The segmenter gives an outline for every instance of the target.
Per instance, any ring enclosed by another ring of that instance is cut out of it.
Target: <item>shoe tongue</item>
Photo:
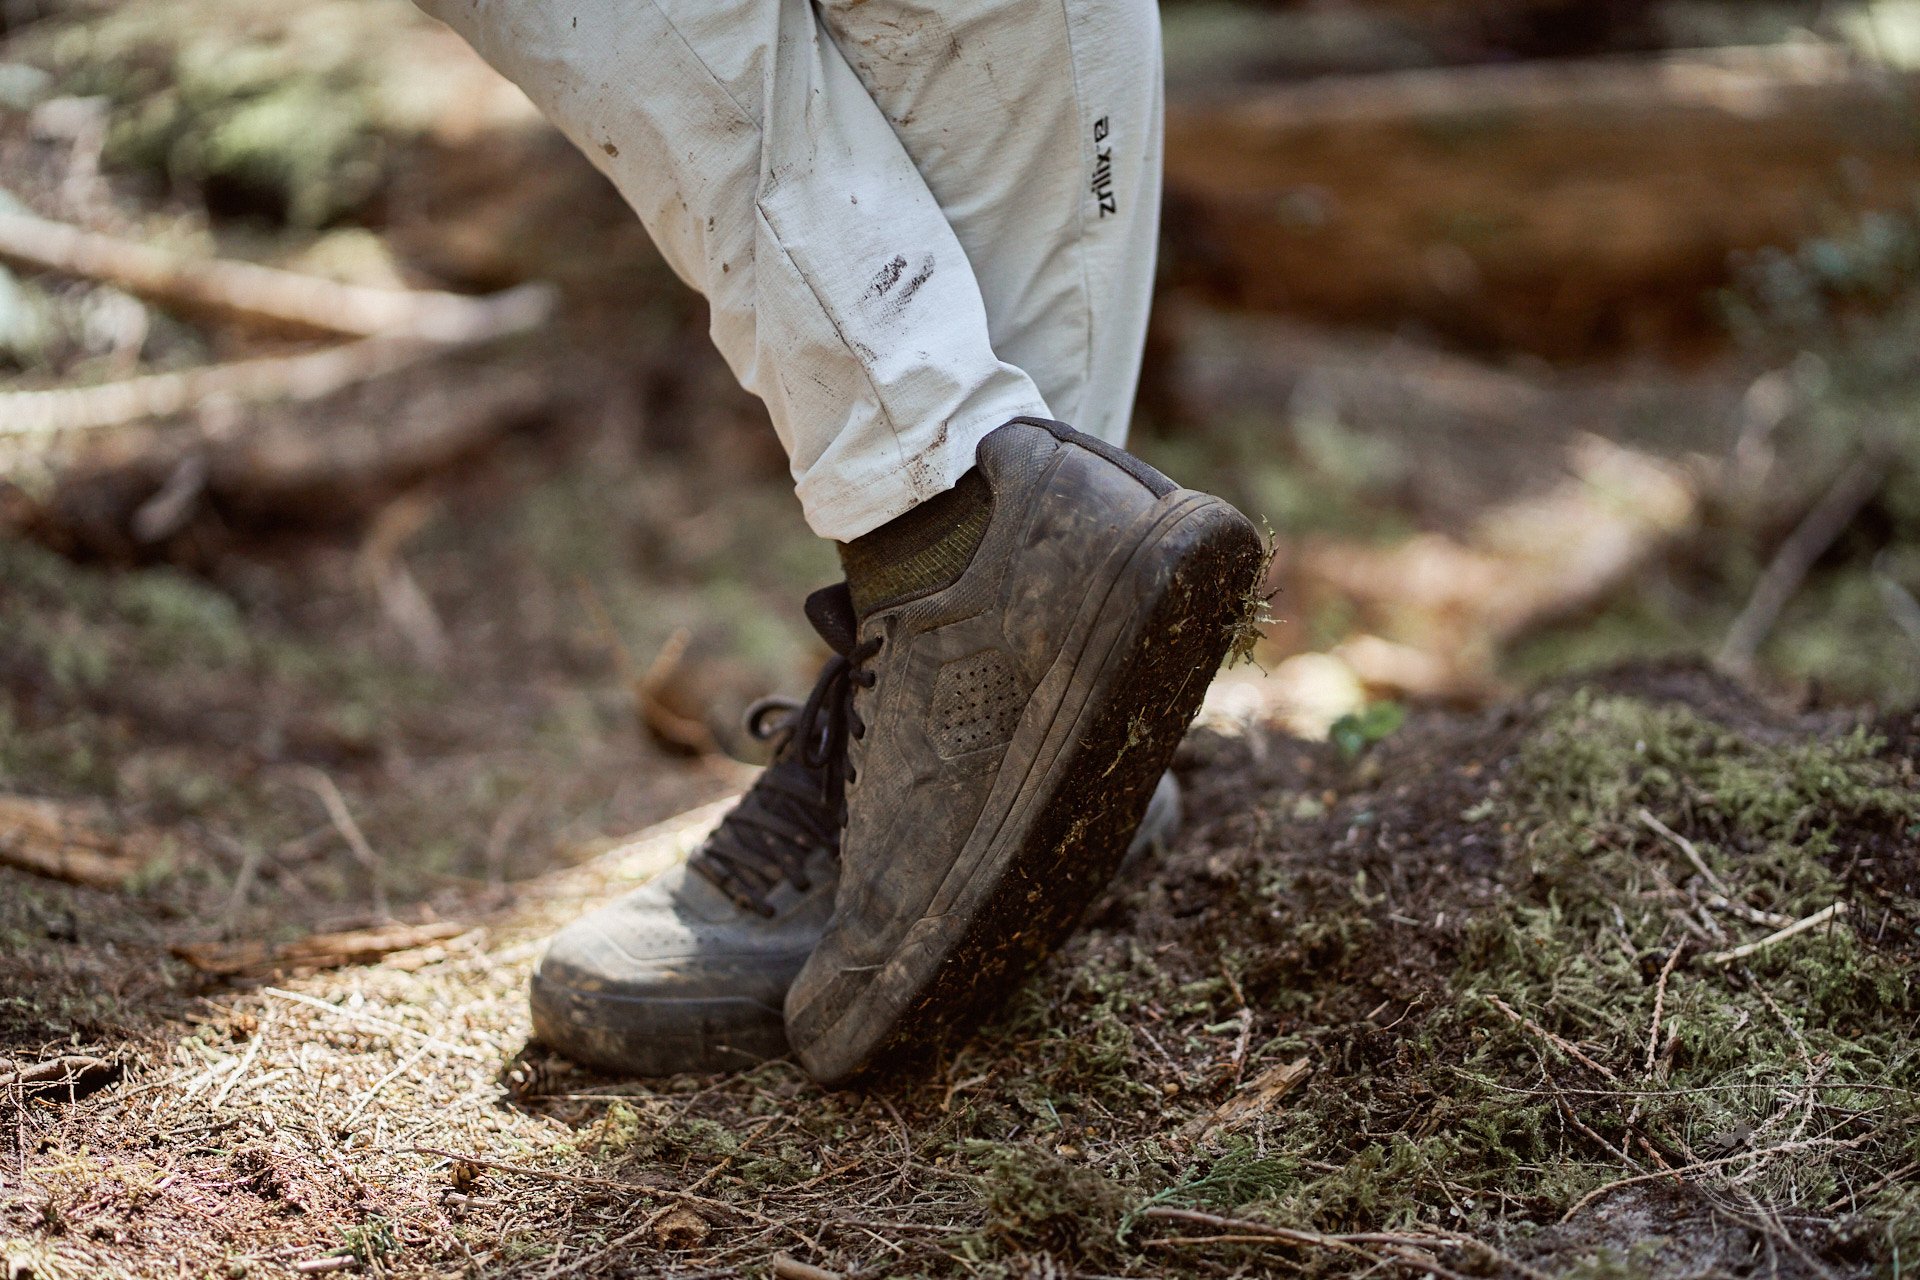
[[[857,642],[858,622],[850,589],[846,581],[816,590],[810,594],[805,603],[805,613],[816,631],[834,651],[842,655],[850,654]]]

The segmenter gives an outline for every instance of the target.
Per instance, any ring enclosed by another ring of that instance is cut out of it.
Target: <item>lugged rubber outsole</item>
[[[574,1061],[611,1074],[659,1077],[687,1072],[708,1073],[737,1070],[788,1052],[780,1010],[746,997],[668,998],[589,992],[547,981],[537,971],[530,984],[530,1003],[535,1039]]]
[[[898,1065],[972,1025],[993,1008],[1065,937],[1118,868],[1128,840],[1226,652],[1266,558],[1258,534],[1244,516],[1222,501],[1208,498],[1141,544],[1123,574],[1159,581],[1156,595],[1139,603],[1133,628],[1107,651],[1106,668],[1076,714],[1085,725],[1051,762],[1045,792],[1030,803],[1038,814],[1015,849],[1001,860],[997,882],[972,913],[962,932],[872,1050],[845,1066],[811,1050],[856,1020],[851,1008],[795,1052],[816,1078],[830,1085]],[[1127,584],[1117,580],[1106,598],[1114,600]]]

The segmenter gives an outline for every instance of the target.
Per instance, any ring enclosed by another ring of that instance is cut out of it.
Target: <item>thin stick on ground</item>
[[[645,1237],[677,1205],[670,1203],[661,1206],[640,1223],[638,1227],[595,1251],[585,1255],[564,1267],[547,1272],[544,1280],[556,1280],[560,1277],[573,1274],[590,1266],[623,1247]],[[664,1196],[677,1195],[685,1199],[699,1200],[726,1208],[734,1212],[746,1212],[733,1206],[693,1195],[693,1193],[733,1165],[735,1157],[730,1155],[711,1168],[684,1192],[658,1192]],[[746,1142],[757,1136],[759,1129],[742,1143],[743,1150]]]
[[[1719,966],[1730,964],[1747,958],[1765,949],[1817,927],[1845,913],[1847,905],[1842,901],[1837,901],[1829,906],[1755,941],[1726,950],[1708,954],[1702,958],[1704,963]]]
[[[772,1272],[777,1280],[843,1280],[842,1274],[811,1265],[783,1253],[775,1253],[772,1262]]]
[[[277,1019],[270,1015],[256,1030],[238,1064],[209,1101],[209,1109],[217,1111],[231,1094],[257,1058]]]
[[[1556,1096],[1555,1100],[1565,1119],[1584,1135],[1612,1154],[1630,1169],[1638,1170],[1642,1167],[1626,1150],[1608,1141],[1583,1121],[1564,1098]]]
[[[1675,946],[1660,970],[1656,985],[1653,1008],[1644,1065],[1643,1073],[1651,1078],[1656,1061],[1667,987],[1670,977],[1689,944],[1689,940],[1683,937],[1680,942]]]
[[[1798,591],[1811,567],[1882,487],[1888,475],[1884,458],[1871,450],[1855,459],[1836,479],[1823,497],[1809,510],[1775,554],[1731,628],[1714,660],[1716,667],[1738,676],[1751,672],[1756,655],[1782,611]]]
[[[1379,1262],[1380,1256],[1367,1246],[1378,1246],[1392,1251],[1391,1258],[1447,1277],[1456,1274],[1428,1258],[1403,1254],[1400,1250],[1426,1250],[1444,1247],[1459,1248],[1488,1257],[1526,1276],[1537,1277],[1541,1274],[1479,1240],[1449,1233],[1399,1233],[1385,1232],[1323,1233],[1273,1225],[1253,1220],[1227,1217],[1194,1210],[1158,1206],[1145,1209],[1140,1216],[1152,1220],[1187,1223],[1213,1228],[1222,1234],[1203,1237],[1182,1237],[1153,1243],[1169,1246],[1216,1242],[1253,1242],[1267,1240],[1354,1253]]]
[[[357,1010],[343,1007],[315,997],[275,987],[264,987],[261,994],[302,1004],[374,1030],[415,1038],[440,1050],[468,1060],[491,1061],[490,1056],[470,1047],[453,1043],[399,1023]]]
[[[1564,1053],[1610,1081],[1617,1082],[1618,1077],[1611,1069],[1591,1057],[1568,1041],[1521,1014],[1499,997],[1487,996],[1488,1001],[1504,1015],[1528,1032],[1547,1041]]]
[[[1682,1175],[1701,1172],[1748,1160],[1759,1160],[1806,1150],[1827,1149],[1848,1149],[1860,1146],[1880,1135],[1876,1131],[1851,1139],[1814,1138],[1697,1162],[1674,1169],[1636,1175],[1610,1182],[1589,1192],[1573,1204],[1562,1217],[1563,1224],[1593,1201],[1616,1190],[1669,1176],[1679,1180]]]
[[[327,815],[357,860],[369,874],[375,913],[384,918],[390,915],[384,883],[385,879],[383,865],[354,819],[341,792],[328,774],[316,767],[304,766],[299,771],[306,783],[321,799]]]
[[[1681,835],[1659,819],[1649,810],[1643,807],[1638,810],[1636,815],[1639,821],[1670,841],[1681,851],[1712,888],[1724,899],[1731,900],[1731,892],[1727,885],[1712,871],[1692,841]]]
[[[775,1220],[743,1206],[697,1194],[698,1190],[731,1165],[734,1157],[729,1157],[684,1189],[663,1188],[643,1183],[569,1174],[495,1160],[475,1154],[465,1154],[437,1148],[415,1146],[406,1149],[411,1153],[455,1161],[485,1169],[548,1181],[598,1189],[630,1192],[708,1207],[724,1213],[740,1216],[765,1225],[782,1225]],[[742,1148],[767,1127],[763,1125],[743,1139]]]

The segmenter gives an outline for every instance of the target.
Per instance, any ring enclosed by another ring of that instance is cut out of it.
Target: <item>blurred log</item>
[[[228,943],[183,944],[171,948],[172,953],[202,973],[222,977],[268,978],[287,973],[303,973],[352,965],[367,965],[446,942],[472,931],[471,925],[454,922],[438,922],[416,925],[393,924],[338,932],[314,934],[275,947],[255,938]]]
[[[89,807],[30,797],[0,795],[0,865],[95,889],[120,890],[161,855],[160,838],[145,832],[118,832],[107,827]]]
[[[164,304],[201,308],[329,333],[368,337],[376,335],[452,345],[470,344],[533,328],[550,316],[554,291],[542,284],[523,285],[484,299],[443,292],[402,290],[353,285],[240,261],[186,258],[149,245],[91,231],[25,213],[0,211],[0,258],[29,267],[90,278]]]
[[[548,353],[535,350],[435,356],[312,399],[243,408],[230,399],[203,399],[186,420],[12,441],[0,434],[0,531],[29,535],[61,548],[125,559],[185,528],[197,513],[210,507],[238,520],[335,519],[368,513],[426,475],[474,453],[510,430],[552,412],[566,381]]]
[[[1789,47],[1335,77],[1274,87],[1232,89],[1174,104],[1168,119],[1167,184],[1174,282],[1216,304],[1352,323],[1391,325],[1415,317],[1458,340],[1570,358],[1629,348],[1700,346],[1718,335],[1704,295],[1728,280],[1730,253],[1793,243],[1831,229],[1834,214],[1908,206],[1920,171],[1920,142],[1910,127],[1913,76],[1869,69],[1826,47]]]
[[[216,398],[236,404],[313,399],[416,362],[442,348],[413,339],[377,337],[318,351],[286,356],[271,356],[136,377],[100,385],[0,392],[0,438],[44,436],[63,432],[93,430],[182,414],[202,403]]]
[[[1394,686],[1394,675],[1406,678],[1405,692],[1422,696],[1465,696],[1487,687],[1499,648],[1528,630],[1571,615],[1601,600],[1696,522],[1699,482],[1671,463],[1592,436],[1574,448],[1568,460],[1572,475],[1549,490],[1508,503],[1487,513],[1462,539],[1429,532],[1387,547],[1323,539],[1300,547],[1290,571],[1308,598],[1340,598],[1357,609],[1364,624],[1380,635],[1415,642],[1434,662],[1416,667],[1407,653],[1384,650],[1377,641],[1345,651],[1342,658],[1370,669],[1377,685]]]
[[[1393,14],[1459,55],[1560,57],[1650,46],[1658,39],[1654,19],[1655,0],[1370,0],[1370,8]]]
[[[556,379],[519,353],[463,369],[454,353],[526,332],[550,318],[556,295],[547,285],[523,285],[484,297],[357,286],[243,262],[187,258],[147,245],[24,214],[0,212],[0,259],[104,281],[155,300],[360,338],[336,347],[141,376],[97,386],[0,391],[0,532],[24,532],[79,549],[117,554],[173,536],[207,501],[258,513],[283,508],[362,510],[540,411],[554,399]]]

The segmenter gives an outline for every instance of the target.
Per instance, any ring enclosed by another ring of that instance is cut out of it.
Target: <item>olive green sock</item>
[[[956,580],[966,568],[983,537],[992,509],[992,492],[978,468],[968,471],[952,488],[933,497],[886,524],[850,542],[837,545],[858,617],[864,617],[877,609],[942,589]]]

